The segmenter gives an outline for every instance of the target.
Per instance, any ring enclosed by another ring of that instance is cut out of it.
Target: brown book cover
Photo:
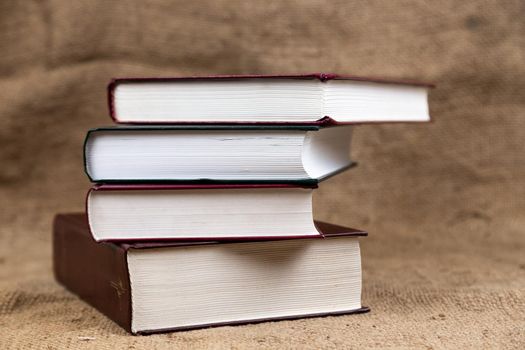
[[[54,218],[53,229],[53,263],[55,277],[57,281],[118,324],[131,333],[131,324],[132,310],[130,281],[127,263],[127,250],[132,249],[145,249],[184,246],[200,244],[235,244],[235,242],[153,242],[128,244],[124,243],[99,243],[95,242],[89,232],[86,214],[59,214]],[[215,326],[263,322],[281,320],[354,313],[361,313],[369,311],[369,307],[363,307],[359,309],[333,313],[313,314],[265,319],[245,320],[232,322],[208,324],[155,330],[140,333],[150,333],[201,328]],[[326,238],[340,236],[367,236],[366,232],[322,222],[316,222],[318,229]]]

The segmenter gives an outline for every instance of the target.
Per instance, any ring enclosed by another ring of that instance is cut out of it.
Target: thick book
[[[159,123],[163,124],[184,123],[264,123],[321,124],[325,125],[355,123],[382,122],[422,122],[430,120],[427,97],[431,84],[412,81],[393,80],[321,73],[296,75],[231,75],[223,76],[164,78],[127,78],[115,79],[108,85],[108,97],[110,114],[116,123]]]
[[[163,240],[219,240],[296,238],[321,235],[314,224],[312,209],[312,197],[315,186],[297,186],[284,184],[232,185],[144,185],[113,185],[96,185],[87,193],[86,210],[91,233],[96,241],[140,241]]]
[[[57,281],[131,333],[148,333],[299,318],[365,312],[369,309],[361,305],[361,264],[358,237],[367,234],[362,231],[319,222],[318,227],[324,234],[323,238],[296,239],[281,241],[216,243],[218,242],[168,244],[164,243],[130,244],[96,243],[89,234],[85,216],[81,214],[62,214],[55,217],[53,231],[53,249],[54,271]]]
[[[353,164],[350,155],[351,126],[323,128],[316,126],[208,125],[181,125],[177,126],[124,126],[93,129],[88,132],[84,147],[85,171],[91,181],[104,183],[119,182],[151,182],[250,183],[281,183],[314,184],[348,168]]]

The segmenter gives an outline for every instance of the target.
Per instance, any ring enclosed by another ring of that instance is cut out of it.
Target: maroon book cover
[[[380,77],[375,77],[340,74],[315,72],[317,73],[295,74],[279,74],[267,75],[261,74],[239,75],[220,75],[198,76],[164,77],[138,77],[116,78],[112,79],[108,85],[107,89],[108,105],[110,117],[115,123],[122,124],[173,124],[173,122],[162,122],[143,120],[139,122],[130,121],[124,122],[119,120],[115,110],[115,90],[118,85],[132,83],[176,82],[180,81],[233,80],[256,79],[287,79],[318,80],[322,82],[333,80],[346,80],[387,84],[419,86],[419,87],[434,88],[435,84],[431,83],[407,79],[392,79]],[[238,122],[234,121],[216,122],[205,122],[177,121],[177,124],[235,124],[296,125],[314,125],[324,127],[334,126],[346,124],[351,124],[346,122],[341,123],[333,119],[329,116],[324,116],[318,120],[310,122],[274,122],[270,121],[266,122]],[[373,122],[362,122],[365,123],[375,123]],[[396,121],[388,123],[398,123]],[[353,124],[362,124],[360,123],[350,123]]]
[[[122,191],[165,190],[175,191],[180,190],[196,190],[219,189],[273,188],[307,188],[314,189],[318,187],[317,185],[270,184],[232,184],[228,183],[220,184],[197,184],[98,184],[93,186],[87,193],[85,203],[85,211],[87,215],[88,230],[92,233],[92,229],[90,220],[88,204],[90,193],[97,191]],[[241,240],[245,241],[290,239],[305,238],[315,238],[315,236],[309,235],[289,235],[279,236],[267,236],[263,237],[255,236],[245,236],[241,238],[237,237],[221,237],[219,241],[237,241]],[[167,238],[155,239],[159,241],[168,242],[188,241],[188,238],[180,238],[175,237],[171,238]],[[214,237],[195,237],[190,240],[200,242],[204,241],[219,240]],[[136,242],[149,242],[153,239],[146,238],[133,240]],[[107,241],[115,242],[119,242],[118,238]],[[318,237],[321,238],[321,233]]]
[[[127,252],[131,249],[144,249],[174,247],[202,244],[236,244],[223,242],[177,242],[166,243],[160,242],[138,243],[132,244],[98,243],[93,240],[89,232],[85,214],[59,214],[54,218],[53,229],[53,260],[54,274],[57,281],[125,329],[131,333],[132,304],[131,299],[132,290],[127,262]],[[231,322],[198,325],[147,331],[149,333],[191,329],[225,325],[252,323],[290,319],[365,312],[370,311],[366,306],[359,309],[332,313],[313,314],[265,319],[246,320]],[[316,222],[317,226],[326,238],[341,236],[366,236],[367,232],[321,222]]]

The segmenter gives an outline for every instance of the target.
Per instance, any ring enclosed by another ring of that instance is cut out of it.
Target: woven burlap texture
[[[397,348],[410,349],[467,348],[525,348],[525,20],[524,1],[241,1],[233,0],[211,1],[1,1],[0,6],[0,258],[0,349],[248,348]],[[55,212],[82,211],[85,193],[90,185],[82,171],[82,142],[87,128],[111,123],[107,115],[105,84],[114,76],[145,76],[232,73],[291,73],[320,71],[428,80],[439,85],[430,95],[433,124],[366,125],[356,127],[352,153],[360,166],[323,183],[314,198],[316,218],[369,230],[370,236],[362,241],[364,276],[363,302],[373,309],[369,314],[218,328],[140,337],[130,335],[53,281],[51,266],[51,221]]]

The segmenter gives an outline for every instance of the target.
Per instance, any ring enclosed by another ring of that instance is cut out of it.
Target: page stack
[[[85,173],[94,184],[86,197],[86,213],[58,214],[53,222],[54,266],[56,280],[134,335],[217,326],[368,312],[361,302],[361,256],[358,238],[368,235],[365,231],[313,220],[312,197],[320,182],[354,166],[350,153],[351,134],[356,123],[429,122],[427,95],[431,85],[422,83],[326,74],[273,75],[114,79],[108,86],[109,113],[117,126],[88,130],[84,147]]]

